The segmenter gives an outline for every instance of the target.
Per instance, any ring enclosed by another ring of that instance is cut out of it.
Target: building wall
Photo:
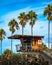
[[[42,40],[38,38],[34,39],[31,39],[31,41],[29,40],[25,40],[24,42],[24,39],[22,43],[24,43],[22,45],[22,49],[25,50],[42,50]],[[29,41],[30,41],[30,42],[29,43]]]
[[[42,50],[42,42],[41,41],[43,40],[33,40],[32,43],[32,50]]]

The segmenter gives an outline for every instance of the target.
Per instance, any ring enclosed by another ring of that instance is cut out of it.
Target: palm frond
[[[45,9],[44,12],[44,16],[51,16],[52,14],[52,7],[49,3],[48,5]]]
[[[13,33],[15,32],[15,31],[14,27],[10,26],[9,30]]]
[[[18,23],[15,19],[13,19],[7,24],[10,26],[9,30],[13,33],[15,32],[15,28],[16,26],[17,31],[19,26]]]
[[[3,40],[6,35],[6,33],[4,29],[0,29],[0,40]]]
[[[19,23],[24,27],[25,26],[27,21],[28,21],[28,16],[24,13],[26,12],[22,12],[22,14],[21,12],[19,17],[18,15],[18,19],[21,21]]]

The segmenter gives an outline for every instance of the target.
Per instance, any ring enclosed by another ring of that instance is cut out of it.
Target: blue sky
[[[43,42],[45,42],[47,46],[48,41],[47,43],[48,39],[48,29],[47,25],[48,27],[48,22],[47,18],[43,16],[43,12],[45,8],[45,6],[46,8],[48,4],[52,4],[52,0],[37,0],[39,1],[35,0],[0,0],[0,28],[2,28],[6,31],[7,35],[6,35],[6,39],[3,40],[2,47],[2,51],[3,51],[8,48],[10,49],[10,44],[11,46],[9,38],[8,40],[7,37],[11,35],[11,32],[9,30],[8,23],[11,19],[15,18],[19,23],[19,20],[17,18],[21,12],[23,12],[27,13],[31,10],[35,11],[36,12],[38,16],[38,20],[36,22],[34,26],[33,33],[35,35],[43,35],[44,37]],[[24,29],[24,34],[31,34],[31,26],[30,28],[29,24],[28,22]],[[15,46],[16,44],[20,44],[20,41],[18,40],[13,40],[13,52],[16,52],[16,47]],[[51,38],[52,40],[52,29],[51,31],[52,27],[52,20],[50,23],[50,45],[52,42]],[[20,28],[19,30],[15,30],[17,31],[13,34],[21,34],[21,24],[20,26],[19,24]]]

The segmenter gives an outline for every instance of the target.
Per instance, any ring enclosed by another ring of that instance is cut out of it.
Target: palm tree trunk
[[[24,27],[22,25],[22,36],[24,32]],[[23,40],[22,41],[22,47],[24,47]]]
[[[11,40],[11,52],[12,50],[12,38]],[[11,35],[12,37],[12,32]]]
[[[13,58],[12,55],[11,55],[11,64],[13,64],[13,61],[12,62]],[[12,39],[11,39],[11,52],[14,52],[12,51]],[[11,37],[13,35],[13,33],[11,33]],[[13,54],[11,53],[11,54]]]
[[[11,40],[11,52],[12,50],[12,38]]]
[[[22,36],[24,32],[24,27],[22,25]]]
[[[31,34],[33,37],[33,26],[31,26]],[[31,52],[32,50],[32,43],[31,45]]]
[[[33,26],[31,26],[31,34],[33,37]]]
[[[1,42],[1,48],[0,46],[1,50],[1,62],[2,60],[2,39]],[[2,63],[0,64],[2,65]]]
[[[50,19],[48,22],[48,48],[50,48]]]
[[[24,27],[22,25],[22,36],[24,32]],[[22,39],[21,45],[22,43],[22,49],[24,46],[23,41]],[[23,54],[22,53],[22,58],[23,58]],[[23,63],[21,64],[23,65]],[[22,59],[22,60],[23,60],[23,59]]]
[[[1,41],[1,56],[2,54],[2,39]]]

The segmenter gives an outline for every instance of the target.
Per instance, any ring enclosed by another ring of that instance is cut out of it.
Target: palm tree
[[[26,12],[22,12],[21,14],[20,12],[20,16],[18,16],[19,21],[20,19],[20,23],[22,27],[22,36],[24,32],[24,28],[26,24],[26,23],[28,20],[28,18],[26,14],[24,13]]]
[[[50,20],[52,20],[52,6],[50,4],[45,8],[44,12],[44,16],[47,16],[48,22],[48,48],[50,48]]]
[[[18,31],[19,27],[17,21],[14,19],[12,19],[8,24],[9,27],[10,25],[9,29],[11,32],[11,37],[15,31],[15,27]],[[12,50],[12,38],[11,40],[11,52]]]
[[[5,37],[6,35],[6,31],[5,33],[4,29],[0,29],[0,35],[1,47],[0,45],[1,51],[1,56],[2,54],[2,41]]]
[[[33,36],[33,27],[37,19],[37,14],[31,10],[30,12],[29,10],[29,13],[27,15],[30,21],[31,29],[31,33]]]

